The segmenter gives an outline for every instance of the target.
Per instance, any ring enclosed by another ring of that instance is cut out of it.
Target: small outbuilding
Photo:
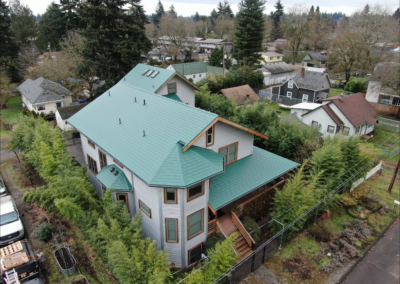
[[[64,107],[61,107],[57,109],[55,117],[56,117],[57,124],[60,129],[65,132],[67,131],[71,131],[75,129],[72,125],[68,124],[67,120],[80,110],[86,106],[88,104],[79,104],[77,105],[72,105]]]
[[[248,100],[252,103],[258,100],[259,98],[257,94],[248,84],[247,85],[243,85],[241,86],[224,89],[222,89],[219,93],[223,94],[227,99],[231,98],[234,103],[238,106],[241,106]]]

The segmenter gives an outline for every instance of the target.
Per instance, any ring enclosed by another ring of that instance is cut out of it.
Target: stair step
[[[250,249],[250,248],[247,243],[245,243],[238,247],[235,247],[237,252],[242,252],[246,250],[246,249]]]
[[[249,250],[245,252],[242,252],[238,261],[239,262],[241,261],[246,257],[252,253],[252,251],[249,247]]]

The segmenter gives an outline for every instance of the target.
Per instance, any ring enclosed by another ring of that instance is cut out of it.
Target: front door
[[[303,94],[302,101],[303,102],[308,102],[308,95],[307,94]]]

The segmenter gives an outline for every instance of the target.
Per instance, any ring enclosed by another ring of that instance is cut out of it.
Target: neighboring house
[[[205,63],[201,62],[193,62],[191,63],[177,64],[173,64],[169,65],[166,69],[175,71],[186,78],[187,80],[192,79],[194,84],[214,73],[221,74],[223,73],[223,68],[218,67],[210,66]],[[225,74],[229,71],[225,69]]]
[[[221,48],[222,46],[225,48],[225,52],[228,54],[232,52],[233,45],[232,42],[227,42],[226,40],[222,39],[214,39],[211,38],[207,39],[202,39],[199,41],[198,42],[198,50],[203,53],[203,52],[207,53],[211,53],[216,47]]]
[[[259,52],[258,54],[262,55],[262,60],[266,63],[270,63],[279,62],[283,61],[283,57],[284,55],[279,53],[273,52]]]
[[[355,135],[364,135],[373,131],[379,114],[368,102],[361,93],[358,93],[346,96],[337,96],[324,99],[321,106],[302,115],[302,121],[306,124],[315,127],[320,127],[320,131],[325,137],[341,133],[342,134],[347,137]]]
[[[289,48],[290,42],[289,40],[285,39],[278,39],[272,42],[263,42],[263,46],[267,48],[268,48],[269,51],[276,51],[276,50],[278,46],[282,49],[286,49]]]
[[[327,73],[307,71],[304,69],[298,70],[293,78],[287,81],[280,86],[273,87],[273,94],[277,94],[284,99],[282,103],[292,105],[302,102],[321,102],[321,100],[328,97],[329,93],[330,85],[330,81]]]
[[[88,104],[75,104],[77,105],[72,105],[64,107],[58,108],[55,115],[57,124],[61,131],[65,132],[74,130],[74,127],[70,125],[67,121],[67,119],[68,119],[76,113],[87,105]]]
[[[306,102],[308,103],[301,103],[290,106],[291,112],[291,114],[295,114],[300,120],[302,119],[302,115],[321,106],[321,104],[315,103],[310,103]]]
[[[318,53],[307,53],[302,62],[302,66],[311,67],[317,67],[319,68],[324,67],[326,66],[327,56],[325,52],[319,52],[321,53],[316,52]]]
[[[231,98],[234,103],[238,106],[241,106],[248,100],[252,103],[257,101],[259,98],[257,94],[254,91],[249,85],[243,85],[241,86],[224,89],[222,89],[219,93],[223,94],[227,99]]]
[[[228,235],[234,232],[239,232],[236,227],[244,228],[238,223],[234,224],[232,220],[238,216],[231,211],[234,204],[239,204],[250,199],[265,197],[264,193],[284,184],[286,174],[298,166],[298,164],[254,146],[254,135],[266,138],[268,137],[211,113],[173,100],[142,88],[150,84],[145,82],[139,87],[131,83],[144,80],[140,72],[132,71],[113,87],[70,118],[68,122],[80,132],[83,152],[89,171],[89,177],[99,196],[107,189],[114,189],[113,200],[125,203],[131,216],[141,211],[144,236],[156,241],[158,248],[167,251],[176,267],[185,267],[200,260],[207,238],[218,230]],[[242,258],[251,253],[251,238],[247,237],[240,242]],[[161,84],[154,83],[154,91]],[[238,242],[234,249],[239,251]],[[152,80],[157,81],[157,76]]]
[[[42,113],[46,115],[54,115],[57,109],[57,108],[70,105],[72,102],[72,92],[59,84],[41,77],[37,78],[39,79],[34,80],[28,79],[24,82],[17,88],[20,93],[22,97],[22,101],[26,108],[30,111],[34,111],[39,114]]]
[[[139,64],[124,77],[123,81],[127,84],[131,85],[146,91],[171,98],[179,98],[181,102],[195,107],[195,90],[203,92],[202,90],[177,72],[173,70],[169,70],[152,66],[141,64]]]
[[[284,62],[279,62],[275,63],[269,63],[265,64],[259,69],[257,69],[262,71],[264,75],[264,82],[265,86],[270,86],[280,84],[287,81],[295,75],[295,69],[290,66],[292,65],[289,65]]]

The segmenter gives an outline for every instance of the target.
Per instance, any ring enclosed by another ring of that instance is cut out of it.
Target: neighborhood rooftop
[[[224,89],[223,88],[220,92],[228,99],[230,98],[237,105],[242,105],[247,101],[245,100],[249,100],[252,102],[257,101],[259,98],[257,94],[254,91],[249,85],[243,85],[241,86]]]
[[[287,64],[284,62],[276,62],[272,63],[263,64],[262,69],[266,69],[268,71],[273,74],[285,73],[286,72],[291,72],[296,71],[290,66],[292,65]]]
[[[202,73],[215,73],[222,74],[223,72],[223,68],[219,67],[210,66],[205,63],[201,62],[191,62],[193,63],[175,64],[171,64],[170,66],[177,72],[181,75],[188,75]]]
[[[293,80],[299,87],[312,90],[316,90],[324,81],[327,75],[326,73],[317,72],[309,71],[302,69],[297,71],[297,72],[293,78]],[[302,72],[304,72],[304,76],[302,78]]]
[[[87,105],[88,104],[76,104],[78,105],[73,105],[62,107],[61,107],[57,109],[59,113],[61,118],[64,120],[65,120],[71,117],[72,116]]]

